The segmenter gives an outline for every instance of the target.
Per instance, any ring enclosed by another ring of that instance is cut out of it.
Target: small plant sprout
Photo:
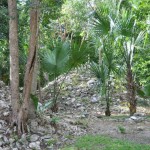
[[[123,126],[119,125],[118,128],[120,132],[120,133],[125,134],[126,132],[126,130]]]

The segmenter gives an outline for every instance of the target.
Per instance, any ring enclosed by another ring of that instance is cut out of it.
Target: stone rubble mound
[[[41,150],[57,150],[67,144],[71,144],[75,141],[75,137],[87,134],[89,125],[92,119],[96,118],[97,119],[101,118],[104,113],[105,109],[105,101],[99,96],[98,92],[99,90],[97,85],[99,84],[97,80],[91,74],[89,70],[89,65],[85,65],[66,74],[59,76],[57,83],[57,90],[59,91],[58,98],[59,106],[59,110],[57,114],[53,114],[53,118],[50,117],[52,112],[49,109],[43,113],[44,112],[38,112],[37,119],[29,120],[28,125],[29,134],[23,134],[20,139],[13,131],[16,129],[11,129],[6,119],[9,115],[11,109],[10,104],[10,91],[9,87],[5,85],[1,80],[0,83],[0,142],[0,150],[34,150],[32,149]],[[45,103],[49,102],[53,97],[54,81],[47,84],[41,91],[42,97],[42,101],[38,103],[40,103],[40,107],[43,107]],[[120,101],[119,96],[112,99],[111,109],[115,113],[128,113],[128,110],[123,110],[119,105]],[[134,116],[126,121],[132,121],[137,122],[138,118],[142,119],[142,116]],[[52,120],[56,121],[57,132],[55,133],[56,129],[51,124]]]

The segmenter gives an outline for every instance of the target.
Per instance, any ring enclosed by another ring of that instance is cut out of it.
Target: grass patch
[[[150,145],[139,144],[126,141],[122,140],[115,139],[105,136],[101,136],[95,135],[97,136],[89,135],[85,135],[87,136],[83,136],[77,139],[74,145],[69,147],[64,148],[61,150],[150,150]]]

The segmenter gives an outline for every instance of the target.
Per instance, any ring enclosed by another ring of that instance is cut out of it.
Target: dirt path
[[[150,144],[150,123],[149,121],[145,121],[138,123],[130,123],[126,121],[118,121],[114,119],[98,119],[96,118],[91,120],[89,124],[89,133],[91,134],[108,135],[111,137],[116,137],[114,138],[122,139],[139,143],[144,144]],[[121,133],[119,129],[119,127],[121,127],[125,129],[125,134]]]

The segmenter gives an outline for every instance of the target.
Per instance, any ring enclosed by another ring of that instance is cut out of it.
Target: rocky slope
[[[42,99],[39,103],[39,109],[38,113],[37,118],[33,120],[29,120],[28,127],[29,133],[24,135],[19,139],[17,135],[13,131],[16,129],[10,129],[8,121],[8,117],[11,109],[10,102],[10,96],[9,87],[5,86],[3,82],[0,82],[0,145],[0,150],[34,150],[32,149],[41,150],[57,150],[65,145],[70,144],[74,142],[76,137],[79,136],[90,133],[91,134],[107,134],[112,136],[135,141],[143,143],[148,143],[150,138],[150,123],[146,113],[150,113],[148,109],[142,107],[138,107],[138,113],[131,117],[128,117],[128,109],[126,105],[125,98],[125,93],[115,93],[111,105],[111,109],[113,117],[108,118],[104,117],[105,105],[105,101],[101,100],[98,91],[97,85],[98,83],[94,77],[89,73],[88,69],[89,65],[82,67],[79,69],[71,71],[69,74],[63,75],[58,78],[57,86],[58,92],[61,85],[61,87],[58,99],[59,105],[59,109],[58,113],[54,114],[48,109],[43,108],[53,97],[53,88],[54,82],[51,82],[46,86],[42,89]],[[125,136],[120,133],[118,126],[123,126],[126,130]],[[117,117],[120,115],[125,115],[122,117]],[[139,138],[145,138],[139,141]],[[56,125],[52,125],[53,122]],[[138,138],[134,138],[137,136]]]

